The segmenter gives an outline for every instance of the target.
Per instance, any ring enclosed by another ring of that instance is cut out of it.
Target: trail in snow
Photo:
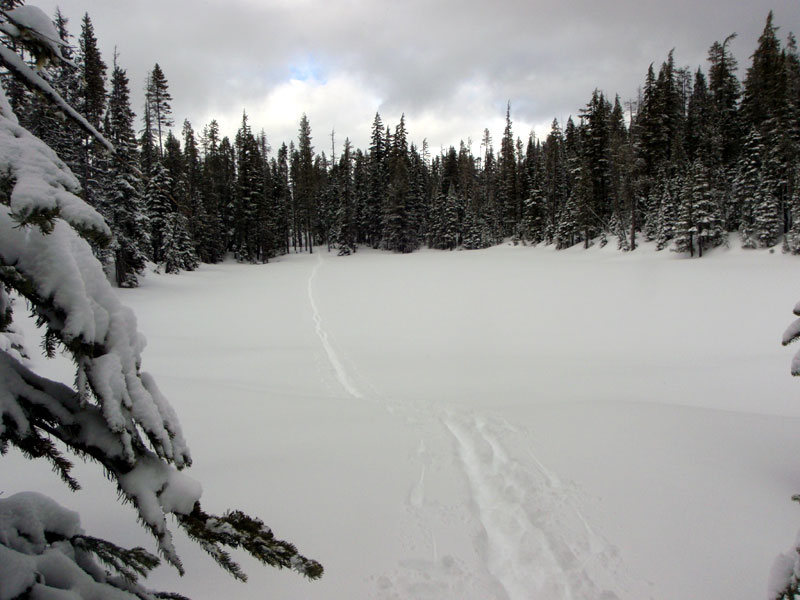
[[[546,599],[581,599],[590,598],[610,600],[619,598],[611,589],[619,588],[620,583],[613,574],[617,559],[604,540],[592,532],[573,500],[573,493],[562,485],[556,476],[547,470],[528,449],[528,461],[510,457],[507,448],[509,438],[516,437],[516,432],[505,422],[493,422],[474,414],[455,414],[451,412],[444,419],[444,423],[457,442],[458,452],[468,479],[477,515],[485,530],[487,567],[511,600]]]
[[[553,473],[549,472],[530,450],[530,441],[502,420],[465,411],[422,405],[410,399],[397,403],[386,400],[387,410],[393,406],[425,433],[417,453],[422,464],[418,480],[412,484],[406,503],[416,527],[429,537],[432,559],[402,560],[399,573],[376,580],[379,598],[435,598],[533,600],[618,600],[619,596],[610,590],[623,590],[617,574],[619,561],[605,540],[593,533],[574,501],[574,492],[564,487]],[[451,509],[471,515],[476,530],[483,533],[472,540],[475,550],[481,557],[483,569],[472,567],[450,554],[439,556],[435,532],[443,515],[441,504],[435,509],[428,503],[426,481],[433,459],[441,465],[460,465],[474,504]],[[350,397],[364,398],[332,345],[314,296],[314,281],[325,260],[319,255],[307,282],[308,297],[316,332],[338,381]],[[454,438],[457,456],[453,456],[449,438]],[[510,453],[512,447],[523,450],[513,457]]]
[[[320,340],[327,356],[328,360],[333,368],[338,381],[349,395],[357,399],[363,398],[362,394],[353,383],[342,363],[338,355],[330,342],[328,334],[324,327],[323,321],[318,309],[313,292],[313,283],[323,262],[321,254],[317,254],[318,258],[317,262],[312,271],[307,283],[308,297],[312,311],[312,316],[316,333]]]

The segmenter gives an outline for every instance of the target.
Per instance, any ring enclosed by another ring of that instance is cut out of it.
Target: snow
[[[791,578],[794,572],[794,566],[796,558],[791,554],[788,553],[777,556],[771,569],[767,585],[767,598],[776,598],[784,591],[786,584]]]
[[[51,538],[69,538],[82,533],[78,514],[59,505],[50,498],[34,492],[22,492],[0,500],[0,600],[10,600],[17,597],[30,588],[30,598],[61,598],[112,599],[129,600],[135,596],[120,592],[102,584],[102,579],[96,580],[76,564],[74,547],[65,542],[52,542]]]
[[[122,433],[127,455],[132,457],[128,411],[154,441],[164,456],[173,458],[179,467],[191,461],[176,417],[150,379],[139,379],[140,353],[144,346],[144,339],[138,331],[134,314],[118,300],[87,242],[81,238],[63,221],[57,220],[49,234],[44,234],[36,227],[20,227],[7,207],[0,205],[0,258],[35,286],[34,292],[41,298],[49,299],[64,318],[59,328],[66,341],[79,340],[83,343],[104,345],[107,353],[82,362],[82,375],[86,375],[100,397],[104,416],[112,430]]]
[[[224,576],[203,552],[177,532],[174,541],[188,575],[182,578],[165,566],[148,578],[147,585],[196,597],[277,598],[479,599],[644,598],[763,598],[790,569],[800,514],[791,496],[800,491],[800,382],[787,373],[793,351],[780,345],[800,293],[796,257],[767,252],[717,249],[698,261],[645,246],[633,253],[617,253],[612,242],[605,248],[556,250],[507,246],[468,252],[424,251],[405,256],[365,250],[344,258],[321,252],[288,256],[260,266],[225,263],[178,276],[148,275],[140,289],[114,291],[133,308],[147,340],[146,365],[180,416],[193,450],[192,480],[172,481],[161,474],[140,472],[145,490],[168,484],[157,500],[172,510],[170,489],[199,494],[193,480],[203,481],[203,507],[216,513],[235,507],[262,518],[275,532],[324,565],[327,573],[318,583],[242,560],[251,581],[243,586]],[[41,461],[28,462],[12,452],[4,459],[4,492],[37,488],[81,513],[84,530],[123,546],[153,545],[94,465],[75,465],[83,490],[70,495]],[[34,358],[36,371],[70,383],[74,373],[67,361]]]
[[[141,353],[145,344],[132,311],[120,302],[84,235],[109,239],[110,233],[102,218],[77,196],[78,182],[52,150],[18,125],[4,97],[0,101],[0,175],[6,182],[7,202],[0,205],[0,257],[6,289],[0,295],[4,321],[14,315],[9,290],[23,295],[46,327],[32,336],[49,335],[70,350],[78,371],[60,383],[40,378],[33,363],[25,363],[16,322],[0,336],[0,431],[29,436],[34,418],[44,422],[37,427],[76,448],[84,450],[91,457],[98,450],[110,479],[127,474],[118,480],[126,499],[136,506],[139,518],[157,538],[161,555],[180,570],[165,515],[175,511],[190,513],[200,494],[200,484],[176,472],[192,463],[176,414],[151,377],[141,371]],[[22,561],[41,572],[49,571],[55,579],[67,581],[84,597],[103,597],[103,583],[96,585],[67,549],[61,552],[54,547],[30,549],[38,558]],[[0,47],[0,58],[11,70],[22,71],[28,67],[9,49]],[[47,85],[32,71],[28,80],[46,92]],[[36,589],[30,594],[43,597],[60,594]],[[37,14],[23,11],[32,21]],[[55,469],[67,477],[54,459]],[[36,532],[38,521],[31,521]]]
[[[68,538],[81,533],[78,514],[63,508],[51,499],[36,492],[20,492],[9,498],[0,500],[0,539],[3,545],[24,553],[41,553],[46,546],[45,531]]]
[[[150,507],[145,505],[143,509],[151,511],[147,521],[155,521],[163,517],[162,512],[168,513],[175,512],[186,514],[191,513],[195,503],[200,499],[202,489],[201,484],[184,473],[176,471],[161,461],[153,459],[151,460],[141,460],[134,469],[120,477],[120,484],[129,494],[141,502],[157,501],[159,507]],[[157,498],[151,495],[151,490],[158,490]]]
[[[78,341],[103,347],[106,354],[82,360],[78,377],[87,380],[98,394],[103,413],[111,429],[119,433],[128,459],[132,457],[131,437],[134,423],[142,428],[162,456],[174,460],[179,468],[191,462],[176,416],[151,379],[140,373],[140,353],[144,346],[144,339],[138,331],[134,314],[119,301],[108,282],[89,245],[75,230],[109,237],[110,231],[98,213],[77,196],[79,183],[52,150],[21,127],[4,113],[0,118],[0,171],[13,182],[9,205],[0,205],[0,261],[12,269],[8,277],[16,277],[30,285],[32,294],[51,305],[50,326],[61,334],[65,342]],[[5,334],[1,345],[8,348],[14,340]],[[45,217],[50,223],[41,224],[41,217]]]
[[[56,213],[82,232],[93,230],[102,235],[110,236],[110,231],[97,212],[76,196],[80,188],[78,181],[54,151],[17,124],[4,98],[0,105],[3,118],[0,118],[0,164],[3,175],[12,179],[14,183],[9,205],[11,214],[18,220],[25,220],[36,214]]]
[[[4,11],[4,15],[10,22],[0,23],[0,28],[13,37],[25,39],[30,38],[45,46],[48,50],[62,61],[74,66],[72,62],[65,59],[61,51],[61,47],[66,45],[61,39],[50,17],[36,6],[20,6],[11,10]]]
[[[79,113],[71,106],[41,77],[32,69],[13,51],[3,45],[0,45],[0,62],[28,87],[41,93],[86,132],[113,153],[113,147],[105,137]],[[8,108],[7,101],[0,99],[0,110],[4,114],[11,112]],[[3,30],[11,35],[16,32],[6,26]]]

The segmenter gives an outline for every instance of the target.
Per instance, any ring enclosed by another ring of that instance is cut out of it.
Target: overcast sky
[[[58,5],[70,21],[70,32],[77,38],[83,13],[89,12],[105,60],[110,66],[115,45],[130,78],[135,112],[141,114],[145,76],[156,62],[162,67],[170,86],[177,135],[186,117],[198,131],[214,117],[226,135],[234,135],[245,109],[255,132],[264,129],[273,148],[295,138],[301,114],[308,115],[316,150],[330,154],[331,130],[336,129],[337,154],[346,135],[359,147],[366,148],[375,111],[380,111],[384,124],[394,126],[404,112],[411,140],[420,143],[425,137],[433,150],[471,138],[477,153],[483,130],[488,127],[498,148],[504,125],[506,103],[510,101],[515,135],[526,139],[531,130],[544,137],[554,117],[562,123],[587,103],[595,87],[624,101],[635,98],[651,61],[657,69],[674,47],[677,66],[705,67],[708,46],[736,31],[739,37],[730,45],[743,74],[771,8],[782,40],[791,30],[800,35],[800,1],[796,0],[481,0],[83,0],[28,0],[52,15]]]

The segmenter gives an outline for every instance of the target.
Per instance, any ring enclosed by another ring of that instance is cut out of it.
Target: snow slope
[[[799,261],[778,253],[722,250],[696,261],[645,248],[629,255],[607,249],[567,250],[503,246],[474,252],[425,251],[403,256],[363,250],[348,258],[326,253],[287,256],[264,266],[224,264],[177,276],[149,276],[141,289],[118,291],[136,312],[149,344],[143,360],[179,413],[196,462],[190,473],[204,483],[204,505],[213,512],[235,507],[256,514],[327,568],[322,581],[312,583],[244,561],[252,580],[243,586],[229,579],[187,541],[177,540],[189,574],[182,580],[163,567],[150,578],[152,587],[176,590],[196,598],[600,599],[763,598],[771,562],[793,543],[800,513],[789,498],[800,489],[800,383],[788,375],[792,351],[779,345],[800,294]],[[41,490],[81,513],[85,531],[128,545],[151,544],[91,464],[76,471],[86,489],[74,495],[63,490],[46,466],[5,457],[2,491]],[[49,361],[50,374],[71,380],[70,366]]]

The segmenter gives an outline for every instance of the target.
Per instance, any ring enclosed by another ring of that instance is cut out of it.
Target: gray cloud
[[[577,1],[553,2],[510,0],[495,2],[464,0],[286,0],[260,1],[138,0],[128,3],[105,0],[58,0],[77,37],[83,12],[88,10],[108,62],[115,44],[120,52],[120,63],[128,69],[139,110],[144,77],[157,61],[169,79],[176,121],[188,117],[198,129],[214,114],[226,123],[237,124],[243,108],[254,111],[254,126],[260,129],[258,106],[276,110],[275,96],[294,76],[320,86],[325,82],[348,80],[335,88],[336,94],[362,94],[363,98],[333,98],[338,114],[325,109],[320,93],[312,101],[297,93],[294,119],[283,125],[263,116],[272,143],[294,138],[301,113],[307,112],[317,139],[321,139],[333,128],[363,147],[375,109],[392,125],[405,111],[414,140],[427,136],[434,149],[468,136],[479,140],[481,130],[503,118],[506,102],[511,101],[516,134],[525,136],[532,126],[576,114],[597,87],[624,100],[635,96],[650,62],[659,65],[674,46],[678,65],[704,66],[708,46],[735,31],[740,33],[732,48],[743,67],[747,65],[768,11],[773,8],[782,38],[791,30],[800,31],[800,14],[796,0],[752,0],[748,3],[671,1]],[[39,1],[37,5],[52,13],[55,0]],[[431,131],[414,130],[414,123],[425,124]],[[497,140],[503,129],[491,131]]]

